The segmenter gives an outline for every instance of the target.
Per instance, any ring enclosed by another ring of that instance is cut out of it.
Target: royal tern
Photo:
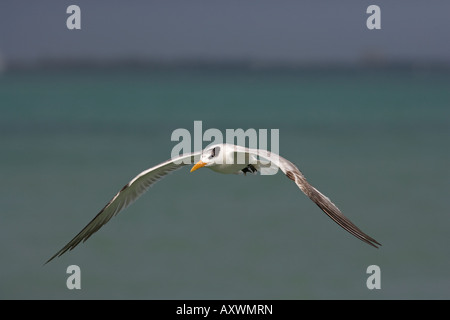
[[[206,148],[202,151],[182,155],[159,164],[140,173],[122,188],[90,222],[67,244],[47,261],[46,263],[72,249],[76,247],[80,242],[85,241],[111,219],[141,196],[151,186],[171,172],[189,164],[195,163],[195,159],[201,159],[192,167],[191,172],[203,167],[208,168],[216,172],[225,174],[254,173],[276,166],[290,179],[314,202],[332,219],[343,228],[359,239],[376,248],[381,244],[363,232],[348,219],[341,212],[329,199],[310,184],[308,182],[300,171],[294,164],[280,156],[265,150],[247,148],[229,144],[218,144]]]

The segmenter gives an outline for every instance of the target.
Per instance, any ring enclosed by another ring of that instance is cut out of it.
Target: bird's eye
[[[211,152],[211,158],[217,156],[220,150],[220,148],[218,147],[216,147],[212,149]]]

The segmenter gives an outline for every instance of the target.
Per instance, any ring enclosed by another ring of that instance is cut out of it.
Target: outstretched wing
[[[363,232],[346,217],[342,213],[332,201],[320,192],[309,183],[300,171],[294,164],[282,157],[265,150],[250,149],[239,146],[235,146],[235,152],[242,152],[251,154],[260,158],[264,158],[270,161],[274,165],[280,168],[287,177],[295,182],[300,189],[314,202],[334,221],[344,229],[359,239],[376,248],[382,245],[374,239]]]
[[[136,200],[144,193],[148,190],[148,188],[164,177],[168,174],[186,165],[194,162],[194,158],[202,153],[200,152],[196,152],[171,159],[156,166],[146,170],[140,173],[121,189],[111,200],[74,238],[46,262],[47,263],[53,259],[76,247],[80,242],[84,242],[93,234],[97,231],[112,218]]]

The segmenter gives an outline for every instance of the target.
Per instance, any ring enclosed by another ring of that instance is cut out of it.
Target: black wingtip
[[[54,255],[43,264],[43,266],[47,265],[48,263],[57,257],[61,255],[60,254],[59,252]]]

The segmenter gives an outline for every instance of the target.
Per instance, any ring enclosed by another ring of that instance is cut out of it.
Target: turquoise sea
[[[301,69],[297,70],[201,69],[153,69],[119,68],[89,70],[85,69],[10,71],[0,74],[0,200],[0,299],[450,299],[450,294],[450,169],[450,72],[420,69]],[[280,154],[295,163],[314,186],[330,198],[356,225],[384,245],[378,250],[353,237],[332,221],[285,176],[248,176],[220,175],[205,169],[191,173],[184,168],[160,181],[133,205],[113,219],[86,242],[49,264],[43,264],[84,227],[113,196],[136,174],[169,158],[175,142],[171,141],[172,130],[184,128],[192,132],[195,120],[202,121],[204,129],[280,129]],[[81,270],[81,290],[67,290],[68,265],[78,265]],[[381,289],[369,290],[366,285],[369,265],[379,265],[381,272]]]

